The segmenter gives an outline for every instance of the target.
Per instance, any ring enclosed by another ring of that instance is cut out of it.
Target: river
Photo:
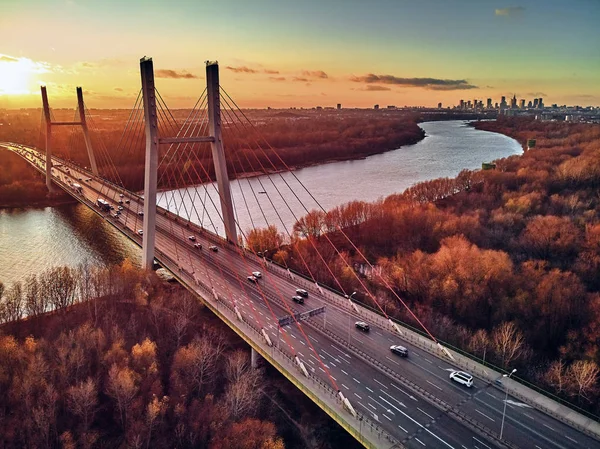
[[[418,182],[435,178],[456,176],[462,169],[479,169],[482,163],[521,153],[522,149],[518,142],[504,135],[476,130],[461,120],[420,123],[427,137],[416,144],[358,160],[331,163],[299,169],[292,172],[232,181],[231,187],[233,200],[238,212],[237,220],[243,232],[266,223],[275,224],[280,229],[291,229],[296,217],[304,215],[305,211],[322,207],[327,210],[352,200],[373,201],[393,193],[397,193]],[[7,285],[50,267],[65,265],[75,266],[81,263],[102,264],[117,263],[128,257],[137,263],[141,257],[138,248],[85,206],[77,203],[56,207],[0,210],[0,281]],[[223,235],[224,227],[213,205],[218,203],[218,196],[212,184],[196,189],[184,189],[159,193],[158,204],[186,216],[191,215],[192,220]],[[281,197],[289,203],[292,213]],[[202,213],[204,202],[207,212]]]

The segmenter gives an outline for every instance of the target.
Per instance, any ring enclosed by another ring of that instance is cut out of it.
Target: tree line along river
[[[353,200],[373,201],[391,194],[401,192],[415,183],[436,178],[456,176],[462,169],[481,169],[481,163],[521,153],[522,149],[518,142],[504,135],[477,130],[462,121],[438,121],[419,124],[426,132],[426,138],[416,144],[358,160],[329,163],[295,170],[294,175],[286,173],[236,180],[231,183],[232,196],[238,213],[237,220],[243,231],[273,223],[280,229],[285,227],[290,230],[296,220],[310,210],[320,206],[327,210]],[[137,263],[141,256],[137,247],[87,207],[77,203],[54,207],[0,210],[0,281],[7,285],[54,266],[75,266],[84,262],[92,264],[113,264],[128,258]],[[213,205],[218,205],[218,195],[211,184],[192,192],[191,188],[159,193],[158,204],[187,217],[194,201],[197,212],[192,213],[192,220],[202,224],[208,229],[223,234],[223,225]],[[289,208],[281,198],[279,191],[286,198]]]

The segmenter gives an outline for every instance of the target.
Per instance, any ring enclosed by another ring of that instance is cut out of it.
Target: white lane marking
[[[360,381],[353,377],[353,380],[359,384],[362,383]]]
[[[475,411],[485,417],[493,422],[495,422],[495,420],[489,416],[482,412],[477,409],[475,409]]]
[[[346,371],[342,370],[341,371],[342,373],[348,376],[348,373]]]
[[[405,432],[406,433],[408,433],[407,430],[402,427],[403,426],[398,425],[398,429],[399,428]]]
[[[390,406],[399,411],[400,411],[396,406],[392,404],[384,398],[381,396],[379,396],[380,399]]]
[[[491,447],[484,443],[480,440],[475,437],[472,438],[481,444],[489,449],[491,449]]]
[[[340,363],[342,362],[336,357],[324,350],[321,351],[326,354],[337,362]]]
[[[543,424],[544,426],[552,430],[553,431],[557,431],[555,429],[545,424]]]
[[[381,336],[385,336],[383,334],[378,331],[375,331],[375,333]]]
[[[418,407],[417,408],[418,410],[427,416],[431,419],[434,420],[435,418],[427,413],[423,410]]]
[[[312,360],[308,359],[308,362],[312,364],[312,365],[316,365],[315,364]]]
[[[359,399],[362,400],[362,397],[360,396],[356,393],[353,394]]]
[[[325,370],[323,368],[319,367],[320,370],[324,373],[325,373]]]
[[[540,446],[536,445],[534,446],[538,449],[542,449]]]
[[[532,416],[526,413],[524,413],[522,414],[533,420],[534,420],[536,419]]]
[[[431,382],[428,380],[425,381],[439,390],[442,391],[442,388],[441,388],[435,384]]]
[[[390,409],[386,406],[372,397],[373,396],[368,396],[371,400],[380,406],[387,412],[393,415],[395,415],[395,413]]]
[[[319,343],[317,339],[316,339],[310,335],[308,337],[317,343]]]
[[[395,364],[399,366],[400,364],[396,361],[386,356],[385,358]]]
[[[302,345],[306,346],[306,343],[303,342],[305,341],[299,340],[301,344],[304,344]]]
[[[427,362],[431,364],[432,364],[434,363],[430,360],[424,357],[422,358]]]
[[[495,399],[500,399],[495,396],[486,391],[486,394],[491,397]]]
[[[417,438],[415,437],[414,439],[421,444],[421,445],[426,446],[424,443]]]
[[[336,365],[332,362],[330,362],[330,365],[334,367],[336,367]]]
[[[290,334],[293,338],[297,339],[297,338],[294,334]]]
[[[336,345],[331,345],[331,347],[339,352],[346,357],[350,359],[353,358],[347,353],[346,353],[340,349],[335,346]]]
[[[342,383],[341,385],[346,389],[349,390],[349,389],[346,385]]]
[[[402,390],[402,389],[396,386],[395,384],[391,383],[391,386],[395,388],[399,391],[407,396],[411,399],[418,402],[418,399]]]
[[[373,379],[374,381],[383,387],[387,389],[388,389],[388,387],[380,382],[376,379]]]
[[[369,403],[368,404],[369,406],[375,410],[376,410],[376,407]]]
[[[382,390],[380,390],[381,392],[390,398],[395,401],[401,406],[405,408],[407,408],[405,404],[404,404],[400,401],[394,397],[392,396],[388,393]]]
[[[333,376],[331,374],[331,378],[335,381],[337,382],[337,379]]]
[[[578,444],[578,442],[572,438],[568,437],[570,436],[564,435],[565,437],[566,438],[574,442],[574,443]]]

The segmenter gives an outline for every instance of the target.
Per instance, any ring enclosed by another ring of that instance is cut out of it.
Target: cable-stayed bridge
[[[84,104],[82,89],[77,89],[78,107],[73,120],[55,120],[46,91],[42,88],[45,151],[14,143],[0,144],[5,148],[16,152],[46,176],[48,189],[61,188],[105,218],[107,222],[142,247],[142,265],[151,269],[155,258],[252,347],[253,364],[261,355],[366,447],[381,448],[484,448],[501,447],[564,448],[599,447],[597,423],[529,391],[508,377],[496,382],[502,375],[440,345],[423,325],[421,334],[392,321],[365,280],[358,275],[330,236],[334,233],[370,265],[340,224],[329,231],[307,219],[299,229],[300,238],[288,226],[290,217],[296,222],[321,204],[293,174],[275,173],[284,163],[219,83],[217,63],[207,63],[207,87],[186,119],[176,118],[154,86],[153,61],[144,57],[140,63],[142,87],[122,135],[118,152],[112,152],[91,137],[96,123]],[[307,276],[300,275],[264,256],[271,248],[250,248],[250,232],[274,224],[282,231]],[[80,164],[52,154],[56,126],[81,127],[85,152],[77,155]],[[355,303],[329,265],[331,259],[344,266],[376,306],[374,311]],[[145,153],[144,179],[127,179],[128,172],[118,165],[142,149]],[[335,281],[332,289],[316,282],[312,261],[321,261]],[[453,382],[448,375],[455,370],[465,370],[476,376],[472,389]],[[377,270],[371,270],[382,285],[388,287],[390,296],[409,309]],[[389,349],[392,344],[408,348],[408,358],[401,358]],[[251,180],[239,176],[246,172],[268,175]],[[317,238],[328,245],[327,255],[315,242]],[[145,189],[143,195],[132,192],[136,182]],[[354,323],[362,321],[371,327],[366,333]],[[237,183],[238,195],[231,195],[231,182]]]

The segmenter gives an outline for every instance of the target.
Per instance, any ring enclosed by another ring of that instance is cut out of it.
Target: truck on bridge
[[[111,210],[111,207],[109,202],[101,198],[98,198],[97,201],[97,206],[102,210],[107,212]]]

